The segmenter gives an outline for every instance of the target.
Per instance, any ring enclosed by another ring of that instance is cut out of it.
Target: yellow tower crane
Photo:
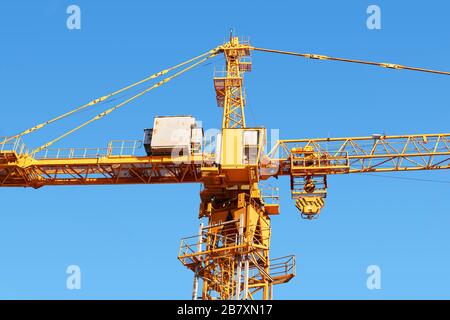
[[[387,63],[381,63],[252,47],[248,41],[231,35],[229,41],[201,55],[150,76],[140,81],[91,101],[62,115],[12,136],[0,139],[0,187],[34,187],[68,185],[189,183],[201,183],[199,218],[207,222],[201,225],[198,234],[181,240],[178,257],[182,264],[194,272],[193,299],[272,299],[273,285],[287,282],[295,276],[295,256],[276,258],[270,257],[271,217],[280,213],[276,195],[263,193],[262,182],[274,177],[290,176],[292,197],[302,216],[308,219],[316,218],[323,207],[327,191],[327,175],[338,174],[450,169],[450,133],[387,136],[377,135],[361,137],[279,140],[271,150],[266,150],[267,133],[265,128],[248,128],[245,119],[245,96],[243,88],[243,74],[252,68],[250,53],[254,51],[291,55],[305,58],[365,64],[400,70],[408,70],[450,75],[446,72]],[[50,148],[55,142],[122,107],[152,90],[161,86],[218,54],[225,56],[225,70],[215,71],[214,84],[218,106],[223,108],[221,132],[214,137],[215,147],[208,151],[204,143],[203,130],[192,117],[156,117],[153,128],[145,130],[144,145],[146,154],[140,154],[143,141],[111,141],[106,148]],[[29,150],[22,141],[22,137],[84,109],[103,104],[112,97],[136,87],[141,87],[159,77],[165,77],[91,119],[38,148]]]

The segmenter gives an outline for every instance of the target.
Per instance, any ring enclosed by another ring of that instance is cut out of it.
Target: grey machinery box
[[[167,116],[163,117],[155,117],[154,124],[152,129],[144,129],[144,145],[147,155],[171,155],[175,148],[176,154],[190,154],[200,152],[203,139],[203,129],[197,127],[195,118],[188,116]]]

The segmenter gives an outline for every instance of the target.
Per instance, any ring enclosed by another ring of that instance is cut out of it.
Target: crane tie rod
[[[376,62],[359,60],[343,58],[333,57],[323,55],[306,53],[301,53],[285,51],[269,49],[253,47],[252,50],[264,52],[274,53],[288,55],[297,56],[306,58],[310,59],[325,60],[345,62],[355,63],[369,65],[379,66],[385,68],[395,69],[400,70],[402,69],[407,70],[424,72],[443,75],[450,75],[450,72],[444,71],[421,68],[408,66],[397,64]]]
[[[156,73],[141,80],[137,82],[131,84],[123,88],[110,93],[99,98],[93,100],[83,105],[69,111],[63,114],[52,119],[42,123],[34,126],[15,135],[8,138],[0,142],[0,145],[5,144],[12,140],[23,136],[38,130],[46,126],[47,125],[55,122],[87,108],[102,102],[116,95],[135,87],[140,85],[151,80],[159,77],[167,73],[199,59],[208,55],[209,55],[218,50],[217,48],[185,61],[172,67],[166,69]]]
[[[86,122],[76,127],[53,140],[32,151],[29,155],[33,156],[37,153],[47,148],[63,138],[80,129],[95,121],[100,119],[118,109],[132,101],[142,96],[152,90],[159,87],[173,79],[177,77],[191,69],[201,64],[211,58],[216,56],[220,52],[219,47],[208,52],[209,55],[172,75],[160,81],[126,100],[103,112],[92,118]]]

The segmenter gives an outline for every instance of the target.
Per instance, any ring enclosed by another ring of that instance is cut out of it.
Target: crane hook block
[[[312,219],[317,216],[320,212],[324,205],[324,201],[323,197],[320,197],[312,196],[310,197],[303,197],[297,198],[295,204],[297,208],[301,212],[302,218],[308,219]]]

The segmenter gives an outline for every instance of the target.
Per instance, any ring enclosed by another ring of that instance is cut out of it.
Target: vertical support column
[[[243,257],[244,270],[243,295],[243,300],[247,300],[249,291],[248,285],[249,279],[249,258],[247,253]],[[246,205],[245,212],[245,219],[242,224],[243,229],[245,227],[245,231],[243,230],[243,238],[247,245],[248,244],[250,243],[250,239],[247,239],[249,233],[247,228],[248,226],[249,220],[248,215],[249,209],[249,205]]]
[[[268,283],[265,283],[263,290],[263,300],[270,300],[269,295],[269,287]]]
[[[243,290],[244,288],[243,296],[243,300],[247,300],[248,298],[248,290],[249,270],[249,260],[247,255],[245,255],[244,260],[244,285]]]
[[[240,300],[241,288],[241,271],[242,273],[241,267],[242,263],[240,255],[237,259],[236,277],[235,286],[235,300]]]
[[[193,289],[192,296],[192,300],[197,300],[198,294],[198,282],[199,278],[198,276],[199,266],[197,266],[195,272],[194,276]],[[202,235],[203,223],[201,223],[199,229],[198,240],[197,247],[197,251],[200,252],[201,250]]]
[[[192,296],[192,300],[197,300],[198,286],[198,268],[197,266],[195,272],[194,276],[193,287]]]
[[[236,300],[240,300],[241,290],[241,284],[242,262],[242,254],[243,253],[239,252],[237,258],[237,262],[236,281],[235,298]],[[243,238],[244,230],[245,216],[244,211],[240,214],[239,227],[238,240],[238,244],[241,245],[244,243],[244,236]]]

